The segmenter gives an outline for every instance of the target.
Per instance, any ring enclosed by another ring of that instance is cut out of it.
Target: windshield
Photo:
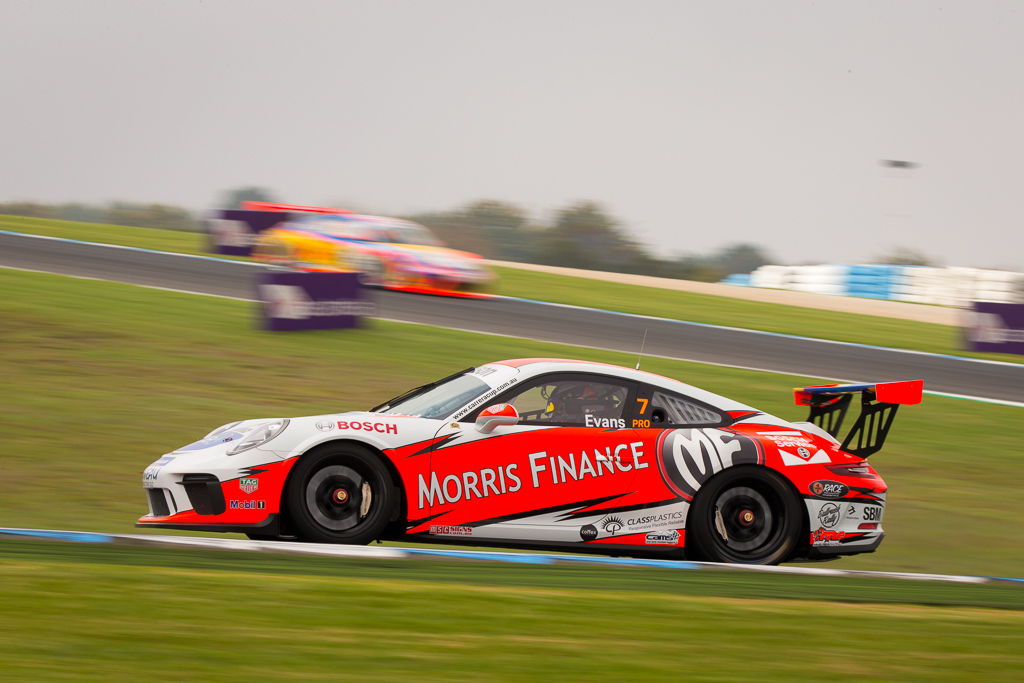
[[[434,419],[444,419],[475,398],[490,390],[490,386],[472,374],[460,374],[420,388],[377,407],[372,411],[387,414],[406,415]]]
[[[395,243],[415,245],[440,246],[441,244],[427,228],[416,223],[395,221],[382,223],[379,227],[381,232],[380,240]]]

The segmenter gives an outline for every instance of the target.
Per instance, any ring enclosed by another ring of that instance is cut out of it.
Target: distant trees
[[[200,231],[199,223],[189,210],[180,207],[155,203],[147,204],[124,202],[116,202],[106,205],[93,205],[77,203],[51,204],[43,204],[28,202],[0,203],[0,214],[4,214],[85,222],[189,231]]]
[[[219,208],[230,209],[240,209],[243,202],[248,201],[276,202],[278,201],[270,190],[256,186],[246,186],[228,190],[223,193],[222,204]]]
[[[595,202],[579,201],[559,210],[549,224],[532,223],[524,210],[512,204],[495,200],[480,200],[450,211],[417,214],[407,218],[428,226],[449,245],[479,253],[489,258],[567,267],[711,281],[716,281],[731,273],[747,272],[772,261],[759,246],[747,244],[729,245],[709,255],[659,259],[632,238],[620,223]]]
[[[665,259],[651,254],[649,249],[635,240],[622,223],[594,201],[578,201],[561,208],[547,221],[534,221],[522,207],[501,200],[483,199],[450,210],[422,213],[406,217],[430,228],[450,246],[478,253],[491,259],[716,282],[731,273],[745,273],[772,261],[760,246],[749,244],[732,244],[705,255],[688,254]],[[115,202],[105,206],[73,203],[51,205],[28,202],[0,203],[0,213],[36,217],[179,230],[197,231],[203,229],[198,218],[184,208],[154,203]],[[255,186],[243,186],[222,192],[220,208],[239,208],[244,201],[277,201],[268,189]],[[914,257],[925,258],[904,249],[895,251],[887,257],[911,264]]]

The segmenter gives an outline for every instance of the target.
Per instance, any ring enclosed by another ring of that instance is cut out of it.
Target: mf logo
[[[722,469],[736,465],[757,463],[759,452],[756,443],[749,438],[739,434],[718,429],[678,429],[667,433],[659,453],[660,470],[666,483],[679,494],[691,499],[706,480]]]

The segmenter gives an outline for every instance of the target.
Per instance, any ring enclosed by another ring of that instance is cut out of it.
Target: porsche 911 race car
[[[479,255],[446,247],[423,225],[399,219],[350,213],[335,213],[316,207],[300,207],[307,215],[301,215],[260,233],[253,250],[253,258],[276,264],[315,270],[331,269],[364,272],[364,284],[397,290],[450,295],[473,295],[487,290],[495,276],[484,264]],[[262,210],[279,205],[260,203]]]
[[[488,363],[419,387],[367,411],[302,417],[247,420],[228,424],[152,463],[142,474],[150,509],[138,526],[245,533],[252,538],[293,538],[317,542],[363,544],[380,539],[559,549],[642,556],[661,555],[740,563],[768,563],[875,551],[882,539],[887,486],[865,459],[882,447],[899,405],[921,402],[922,381],[811,387],[796,390],[796,404],[810,407],[808,422],[791,422],[684,383],[641,371],[590,362],[550,359],[520,359]],[[841,442],[837,436],[854,395],[860,393],[860,413]]]

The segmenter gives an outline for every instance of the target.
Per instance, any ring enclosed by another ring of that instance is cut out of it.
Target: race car
[[[638,556],[687,557],[719,562],[766,564],[875,551],[882,540],[887,485],[865,459],[882,447],[899,405],[921,401],[923,381],[805,387],[796,390],[796,404],[811,408],[807,422],[792,422],[672,379],[637,370],[590,362],[558,359],[514,359],[469,368],[411,390],[368,411],[232,422],[154,461],[142,474],[150,509],[137,526],[242,533],[257,539],[285,538],[328,543],[363,544],[382,539],[567,550]],[[838,435],[854,394],[860,394],[860,413],[841,442]]]
[[[485,292],[493,282],[495,276],[484,264],[479,255],[446,247],[423,225],[400,219],[358,214],[317,207],[295,207],[260,202],[256,206],[263,211],[275,211],[278,206],[287,207],[293,218],[259,233],[252,254],[255,259],[302,269],[356,271],[364,273],[364,284],[402,291],[463,296],[474,296]]]

